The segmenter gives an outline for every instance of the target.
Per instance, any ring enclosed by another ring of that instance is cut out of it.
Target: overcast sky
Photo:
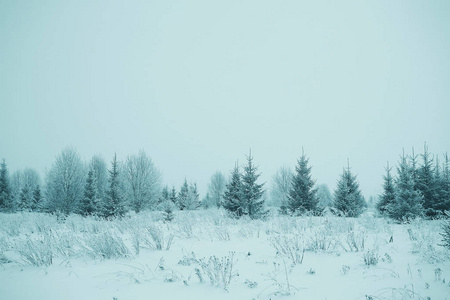
[[[365,196],[380,193],[385,162],[396,163],[404,146],[408,154],[412,146],[420,153],[426,140],[432,153],[441,154],[450,150],[450,1],[233,1],[168,1],[19,1],[0,0],[0,157],[6,159],[10,172],[31,166],[44,175],[62,149],[70,145],[76,147],[82,158],[88,160],[95,154],[102,154],[109,163],[115,151],[120,159],[144,149],[163,173],[165,183],[179,187],[185,178],[197,182],[203,197],[210,176],[218,169],[228,176],[236,160],[243,163],[250,148],[262,174],[261,181],[268,182],[280,166],[294,167],[303,146],[313,168],[311,173],[318,183],[327,183],[333,191],[348,157]]]

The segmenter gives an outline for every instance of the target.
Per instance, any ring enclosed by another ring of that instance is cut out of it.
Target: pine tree
[[[265,210],[265,206],[264,199],[262,199],[264,192],[263,188],[264,184],[258,184],[256,183],[260,175],[257,172],[257,167],[253,165],[253,159],[250,152],[249,156],[247,156],[247,164],[244,168],[244,173],[242,177],[242,185],[241,189],[242,201],[242,210],[244,214],[249,216],[252,219],[257,219],[265,217],[267,215],[268,211]]]
[[[318,209],[317,205],[318,205],[317,189],[314,188],[315,182],[311,176],[311,167],[308,167],[309,158],[308,160],[303,152],[295,170],[296,172],[292,179],[291,189],[289,190],[288,207],[292,214],[301,214],[305,212],[317,213]]]
[[[6,163],[4,159],[0,167],[0,210],[5,211],[11,211],[12,209],[12,199],[11,188],[9,180],[8,171]]]
[[[117,217],[124,217],[126,210],[123,197],[123,192],[121,191],[119,175],[119,169],[117,159],[115,154],[112,163],[112,167],[109,171],[109,189],[107,190],[104,209],[104,217],[111,219]]]
[[[396,183],[395,203],[387,207],[390,217],[401,221],[410,219],[422,216],[424,211],[422,206],[423,200],[422,196],[419,191],[415,190],[414,183],[408,164],[404,155],[404,153],[397,169],[398,177]]]
[[[428,152],[428,148],[425,143],[424,148],[424,152],[422,156],[423,162],[422,166],[418,169],[418,177],[417,186],[419,190],[423,197],[423,207],[427,216],[432,217],[436,215],[436,204],[435,193],[436,185],[434,179],[433,168],[433,160],[430,156],[430,153]]]
[[[239,217],[243,215],[242,206],[242,192],[241,194],[242,185],[241,176],[238,164],[236,161],[235,167],[231,173],[231,177],[228,184],[226,185],[226,189],[224,193],[223,200],[223,207],[227,210],[234,216]]]
[[[184,181],[184,182],[180,189],[177,199],[177,205],[179,210],[185,210],[187,205],[189,194],[189,188],[186,177]]]
[[[345,168],[338,182],[337,188],[334,194],[334,207],[339,215],[351,217],[357,217],[364,211],[367,206],[359,188],[359,184],[356,180],[356,176],[352,175],[349,165],[346,170]]]
[[[388,162],[386,169],[385,167],[386,173],[385,177],[384,175],[383,177],[384,181],[383,188],[383,192],[380,196],[380,200],[377,204],[377,208],[379,212],[383,215],[387,214],[388,215],[389,215],[387,210],[389,206],[393,205],[395,202],[395,185],[393,177],[391,176],[391,172],[392,168],[390,167]]]
[[[169,201],[169,190],[167,185],[162,188],[160,197],[158,199],[157,206],[158,206],[162,203],[166,201]]]
[[[81,215],[86,216],[95,214],[95,213],[98,208],[97,206],[98,202],[98,195],[96,177],[93,170],[91,168],[88,173],[88,177],[87,178],[84,192],[84,196],[80,203],[79,212]]]

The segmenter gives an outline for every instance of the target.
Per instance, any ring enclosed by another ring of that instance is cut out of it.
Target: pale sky
[[[380,193],[386,161],[395,165],[404,146],[408,154],[412,146],[420,153],[426,140],[431,152],[440,155],[450,149],[450,1],[210,1],[92,1],[0,0],[0,158],[5,158],[11,172],[28,167],[34,168],[44,175],[62,149],[70,145],[75,147],[83,159],[88,160],[95,154],[102,154],[109,163],[115,151],[121,160],[143,148],[163,173],[165,183],[179,187],[185,178],[198,183],[202,197],[210,177],[216,170],[228,175],[237,159],[243,163],[250,147],[268,189],[272,177],[280,166],[294,167],[303,146],[313,168],[311,173],[318,183],[327,183],[332,191],[348,158],[366,197]]]

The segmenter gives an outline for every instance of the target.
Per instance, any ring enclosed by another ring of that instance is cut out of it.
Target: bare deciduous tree
[[[65,214],[69,214],[75,211],[79,203],[83,196],[85,179],[85,167],[79,155],[75,149],[70,147],[63,150],[49,170],[46,175],[46,185],[45,189],[46,207],[50,212],[60,212]]]
[[[142,149],[137,155],[129,156],[128,157],[124,166],[124,171],[126,191],[131,207],[135,212],[139,212],[144,209],[149,208],[156,208],[156,206],[161,189],[162,176],[160,171],[156,169],[152,161]]]
[[[210,201],[207,206],[214,206],[218,207],[222,206],[223,198],[224,193],[226,188],[226,179],[222,172],[217,171],[217,172],[212,175],[210,181],[208,185],[208,201]]]
[[[282,210],[287,207],[289,194],[292,182],[292,174],[291,170],[287,167],[282,166],[278,169],[272,180],[271,193],[271,204],[278,207]]]

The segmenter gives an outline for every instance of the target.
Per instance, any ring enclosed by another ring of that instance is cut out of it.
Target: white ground
[[[63,223],[57,221],[55,216],[35,214],[0,215],[0,299],[47,299],[119,299],[301,299],[431,299],[435,300],[450,299],[450,254],[441,246],[440,225],[443,221],[415,221],[410,224],[390,224],[384,219],[365,216],[358,219],[348,219],[332,217],[307,217],[303,218],[273,217],[266,221],[236,220],[226,218],[221,210],[180,212],[171,223],[162,223],[159,213],[144,213],[119,221],[104,221],[71,216]],[[159,238],[164,249],[171,236],[174,236],[169,250],[155,250],[155,240]],[[226,269],[231,263],[220,265],[223,257],[232,258],[232,270]],[[376,265],[367,266],[363,258],[378,260]],[[37,266],[31,263],[45,262],[45,256],[52,264]],[[217,257],[217,265],[207,264],[211,256]],[[211,286],[209,274],[218,278]],[[219,274],[222,270],[226,275],[224,280]]]

